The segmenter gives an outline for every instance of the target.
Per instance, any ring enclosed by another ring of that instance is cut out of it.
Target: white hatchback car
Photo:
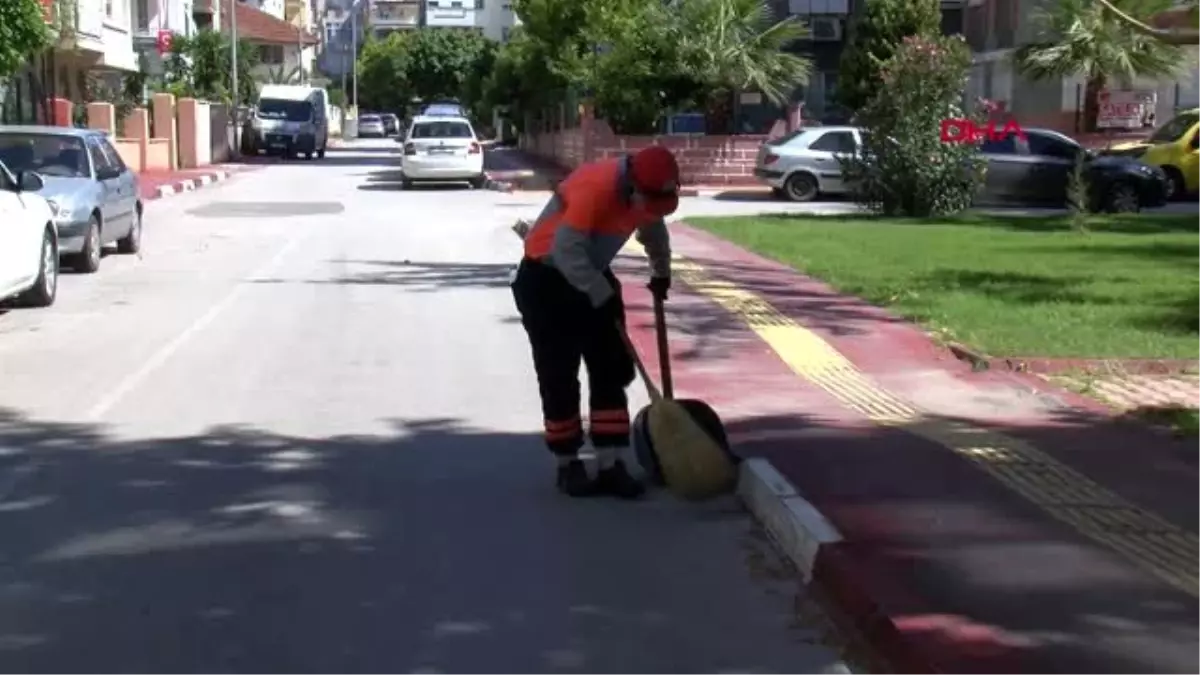
[[[44,187],[41,176],[32,172],[24,172],[15,176],[0,162],[0,226],[0,281],[0,301],[15,297],[19,304],[32,307],[45,307],[53,304],[56,297],[59,266],[58,238],[52,210],[46,199],[35,193]]]
[[[413,119],[405,138],[403,147],[402,176],[403,187],[410,188],[414,182],[467,182],[477,189],[483,188],[487,181],[483,166],[483,151],[473,128],[467,119],[460,117],[434,116],[418,116]]]
[[[860,129],[847,126],[821,126],[802,128],[780,138],[765,143],[759,150],[754,171],[755,178],[771,187],[776,196],[799,202],[811,201],[821,195],[844,194],[850,190],[844,178],[840,158],[852,155],[861,147]]]

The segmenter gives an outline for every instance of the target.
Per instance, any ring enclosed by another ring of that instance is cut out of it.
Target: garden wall
[[[768,139],[780,136],[799,123],[799,112],[796,108],[791,116],[794,123],[781,119],[776,122],[769,135],[651,135],[644,136],[615,134],[605,121],[595,118],[589,105],[585,104],[580,109],[578,126],[523,134],[520,141],[521,149],[568,169],[590,160],[621,156],[654,144],[662,145],[673,150],[679,159],[683,185],[740,185],[757,184],[752,172],[759,147]]]

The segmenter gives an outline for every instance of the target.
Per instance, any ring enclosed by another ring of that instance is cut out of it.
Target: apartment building
[[[480,16],[486,0],[424,0],[424,26],[433,28],[440,27],[463,28],[481,28]]]
[[[482,7],[476,12],[482,32],[487,38],[501,42],[507,42],[512,29],[519,24],[519,20],[514,11],[511,0],[483,0]]]
[[[160,41],[164,34],[175,34],[187,36],[195,34],[198,28],[189,2],[185,0],[132,0],[132,36],[134,49],[137,53],[139,62],[146,72],[153,74],[161,74],[164,64]]]
[[[367,0],[328,0],[322,23],[323,44],[318,55],[317,65],[318,71],[333,79],[339,79],[352,73],[357,49],[361,50],[369,26],[368,15],[370,8]]]
[[[422,0],[371,0],[368,16],[370,33],[379,39],[384,39],[393,32],[417,29],[422,25]]]
[[[258,82],[295,82],[308,80],[313,74],[320,40],[312,34],[264,10],[256,8],[254,1],[224,0],[220,17],[221,30],[232,32],[232,12],[236,12],[237,34],[240,39],[251,44],[258,51],[259,63],[250,75]]]

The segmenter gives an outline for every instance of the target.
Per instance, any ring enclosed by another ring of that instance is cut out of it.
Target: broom
[[[729,449],[726,434],[719,417],[705,402],[693,399],[674,400],[664,305],[662,299],[654,298],[655,325],[663,388],[661,393],[651,379],[623,327],[618,327],[651,400],[650,404],[639,413],[635,421],[634,439],[642,444],[638,457],[653,479],[658,478],[678,497],[691,501],[699,501],[730,492],[735,487],[737,479],[736,458]]]

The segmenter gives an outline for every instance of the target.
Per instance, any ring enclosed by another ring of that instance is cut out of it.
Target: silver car
[[[820,126],[800,129],[765,144],[759,150],[753,174],[762,182],[770,186],[777,196],[800,202],[811,201],[821,195],[845,194],[849,190],[843,178],[840,157],[854,154],[861,145],[861,136],[858,128],[846,126]]]
[[[105,133],[96,130],[46,126],[0,126],[0,158],[14,172],[34,171],[43,178],[43,188],[37,191],[50,205],[59,235],[59,252],[72,268],[90,274],[100,267],[102,247],[114,243],[119,252],[133,254],[141,249],[143,203],[140,198],[138,178],[123,161]]]
[[[364,138],[368,138],[372,137],[383,138],[387,136],[385,124],[382,118],[378,115],[364,115],[359,118],[358,125],[358,136]]]

